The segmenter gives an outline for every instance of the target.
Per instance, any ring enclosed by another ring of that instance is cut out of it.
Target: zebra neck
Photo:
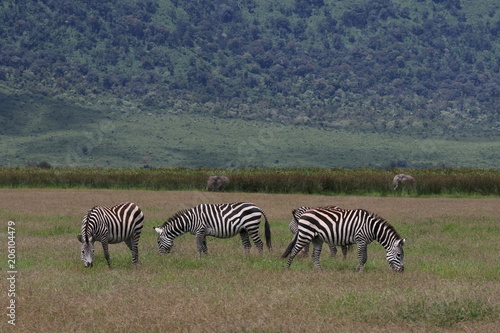
[[[181,218],[183,219],[178,219],[169,223],[166,227],[167,234],[171,236],[173,238],[172,239],[177,237],[187,232],[193,232],[192,229],[193,224],[190,218]]]
[[[89,221],[85,221],[87,222],[82,226],[82,237],[86,242],[91,241],[100,241],[104,238],[102,237],[108,236],[109,232],[109,231],[108,227],[106,223],[89,223]]]
[[[382,219],[380,219],[372,223],[374,235],[375,240],[381,244],[386,250],[390,249],[393,244],[400,238],[394,228],[388,223]]]
[[[198,212],[194,209],[197,207],[186,210],[181,210],[175,214],[164,223],[162,227],[165,231],[172,239],[177,237],[187,232],[192,232],[194,221],[198,215]]]
[[[88,243],[96,240],[96,236],[94,230],[95,229],[91,226],[86,225],[85,228],[82,228],[82,237],[85,242]]]
[[[82,236],[83,240],[87,243],[92,239],[93,239],[94,233],[94,225],[90,224],[88,219],[86,217],[83,222],[82,229]]]
[[[82,236],[87,243],[89,240],[96,241],[96,240],[101,241],[102,235],[107,234],[108,230],[107,224],[103,217],[103,207],[94,207],[88,211],[82,222]]]

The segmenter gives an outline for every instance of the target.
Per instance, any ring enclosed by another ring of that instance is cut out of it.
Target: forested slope
[[[265,119],[286,123],[309,124],[320,127],[423,135],[460,137],[466,135],[493,137],[499,134],[500,68],[500,4],[492,0],[385,0],[363,1],[301,0],[287,1],[241,0],[188,1],[168,0],[99,0],[77,1],[53,0],[27,1],[5,0],[0,5],[0,84],[22,91],[35,91],[76,103],[88,105],[132,103],[151,112],[204,113],[226,118]],[[8,122],[0,115],[0,123]]]

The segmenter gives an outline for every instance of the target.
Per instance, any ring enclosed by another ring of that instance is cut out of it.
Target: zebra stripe
[[[292,211],[292,218],[289,224],[289,228],[291,232],[295,235],[298,231],[298,221],[303,213],[315,207],[308,207],[302,206]],[[348,250],[352,250],[352,245],[341,245],[342,252],[343,254],[343,258],[346,259]],[[335,257],[337,253],[337,249],[335,245],[329,245],[330,251],[330,256],[331,258]],[[303,254],[307,254],[309,250],[309,244],[306,244],[303,249]],[[333,209],[340,208],[337,206],[325,206],[320,208],[329,208]]]
[[[312,241],[314,246],[313,255],[312,255],[315,267],[320,270],[321,267],[319,259],[323,241],[331,245],[346,245],[357,244],[359,264],[355,270],[363,270],[365,264],[367,260],[367,245],[376,239],[386,250],[386,258],[393,269],[397,271],[404,271],[404,266],[403,259],[404,255],[402,247],[406,240],[400,238],[393,226],[380,217],[363,209],[350,210],[346,210],[338,208],[315,208],[307,211],[302,214],[298,222],[298,230],[282,257],[289,257],[286,267],[289,268],[295,256],[301,251],[304,246]]]
[[[94,242],[97,241],[101,242],[108,265],[111,268],[108,245],[123,242],[127,244],[132,253],[132,264],[138,264],[138,244],[144,221],[144,215],[138,206],[133,203],[125,202],[110,207],[96,206],[89,210],[82,220],[81,234],[78,235],[78,240],[82,243],[81,258],[86,267],[92,267],[94,256]]]
[[[196,236],[197,244],[197,249],[200,255],[207,252],[206,236],[211,236],[219,238],[229,238],[234,236],[239,233],[245,250],[249,251],[251,247],[250,237],[260,253],[263,249],[263,243],[259,235],[259,226],[262,215],[265,220],[265,235],[267,248],[271,249],[271,233],[269,223],[266,215],[260,208],[251,203],[243,202],[238,203],[214,204],[202,204],[187,210],[180,211],[170,218],[160,227],[154,228],[158,234],[158,247],[159,253],[169,253],[173,245],[173,240],[184,233],[189,232]]]

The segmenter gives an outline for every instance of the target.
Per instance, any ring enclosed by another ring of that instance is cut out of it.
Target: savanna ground
[[[495,332],[500,324],[500,265],[497,257],[500,252],[500,199],[325,196],[245,193],[210,193],[190,191],[174,191],[51,189],[0,189],[0,210],[2,254],[2,316],[1,331],[35,332],[130,332],[134,331],[165,332],[386,332],[390,330],[409,332]],[[285,260],[279,258],[291,238],[288,226],[292,209],[302,205],[323,205],[332,204],[347,208],[364,208],[382,215],[408,240],[405,246],[405,273],[392,272],[385,259],[385,250],[376,242],[368,247],[368,261],[363,273],[352,271],[357,264],[356,252],[349,253],[347,259],[330,259],[325,245],[322,256],[323,272],[314,271],[311,258],[297,257],[289,270],[284,270]],[[199,260],[193,235],[188,234],[176,239],[172,253],[166,256],[157,255],[156,235],[153,228],[177,211],[200,203],[249,201],[261,206],[271,221],[273,250],[258,254],[254,247],[249,255],[244,254],[239,237],[224,240],[211,238],[207,240],[209,255]],[[132,269],[130,253],[125,244],[109,245],[113,270],[107,268],[100,244],[96,243],[96,261],[92,269],[85,269],[79,257],[80,247],[76,238],[83,215],[94,205],[111,205],[123,201],[134,201],[144,210],[146,220],[140,243],[140,267]],[[9,326],[7,314],[7,223],[10,219],[16,221],[16,327]]]

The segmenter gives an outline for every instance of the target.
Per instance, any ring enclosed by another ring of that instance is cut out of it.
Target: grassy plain
[[[16,221],[17,280],[16,289],[16,332],[130,332],[134,331],[165,332],[385,332],[394,330],[408,332],[494,332],[500,324],[500,284],[498,256],[500,252],[500,198],[435,198],[334,196],[244,193],[210,193],[194,191],[175,191],[52,189],[0,189],[1,244],[6,244],[7,220]],[[405,272],[401,274],[391,272],[383,249],[377,242],[368,247],[369,260],[363,273],[353,272],[357,262],[355,251],[345,259],[329,259],[326,247],[322,255],[323,272],[314,272],[311,258],[297,258],[289,271],[284,270],[285,261],[279,257],[292,237],[288,229],[291,209],[303,205],[320,205],[333,204],[348,208],[366,208],[386,218],[408,240],[405,252]],[[209,256],[198,260],[194,237],[188,234],[177,239],[172,254],[160,257],[156,251],[156,236],[152,229],[178,210],[201,203],[240,201],[255,202],[270,217],[274,250],[258,254],[254,247],[249,255],[245,255],[238,237],[225,240],[208,238]],[[92,269],[85,269],[79,258],[79,244],[76,238],[83,215],[94,205],[110,205],[122,201],[134,201],[145,213],[146,221],[140,244],[140,265],[136,270],[130,266],[131,256],[125,244],[111,245],[110,252],[113,269],[108,269],[99,243],[96,248],[96,262]],[[7,281],[2,278],[2,314],[1,331],[15,331],[7,323],[5,312]],[[0,263],[4,273],[8,270],[5,259]]]

